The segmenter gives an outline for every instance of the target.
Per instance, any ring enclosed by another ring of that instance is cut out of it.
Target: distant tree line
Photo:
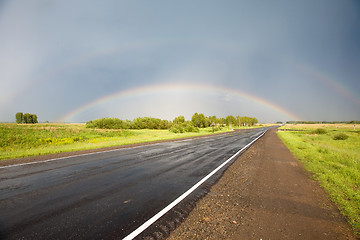
[[[86,124],[87,128],[114,129],[168,129],[173,132],[177,133],[190,132],[198,132],[200,128],[204,128],[212,126],[220,127],[225,126],[251,126],[257,124],[258,122],[257,118],[247,117],[241,117],[239,116],[235,117],[230,115],[225,118],[218,118],[215,116],[206,116],[201,113],[195,113],[192,117],[190,121],[186,121],[184,116],[180,116],[176,117],[173,121],[163,120],[157,118],[153,118],[147,117],[137,118],[132,121],[128,120],[123,120],[116,118],[105,118],[88,121]]]
[[[211,116],[207,117],[202,114],[195,113],[192,117],[191,121],[192,121],[195,126],[200,128],[205,127],[210,127],[213,123],[218,126],[220,125],[225,126],[252,126],[258,123],[258,119],[244,116],[244,117],[239,116],[235,117],[231,115],[230,115],[225,118],[218,118],[215,116]]]
[[[171,126],[171,122],[170,122],[166,120],[162,120],[157,118],[144,117],[142,118],[137,118],[132,121],[128,120],[123,120],[116,118],[105,118],[93,120],[87,122],[86,125],[87,128],[113,129],[169,129]]]
[[[354,121],[288,121],[285,123],[290,124],[360,124],[360,121],[356,120],[352,120]]]
[[[32,114],[28,113],[23,114],[22,112],[18,112],[17,114],[16,112],[16,123],[20,123],[33,124],[38,123],[37,116],[36,114]]]

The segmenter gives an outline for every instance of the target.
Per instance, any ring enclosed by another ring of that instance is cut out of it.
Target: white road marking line
[[[55,161],[66,159],[79,157],[98,154],[109,152],[118,151],[129,149],[133,149],[148,146],[150,145],[153,146],[161,143],[153,143],[155,144],[150,144],[138,146],[131,146],[118,149],[116,149],[104,151],[95,152],[82,154],[69,156],[51,159],[47,160],[31,162],[18,164],[11,165],[5,166],[1,166],[0,169],[14,167],[22,166],[27,165],[37,164]]]
[[[227,160],[206,176],[192,187],[175,200],[163,209],[158,213],[148,220],[135,230],[123,239],[124,240],[130,240],[134,238],[141,233],[156,221],[170,210],[184,199],[189,195],[203,183],[234,158],[239,154],[245,150],[261,137],[265,134],[266,130],[259,136],[240,150]]]
[[[72,158],[97,154],[109,152],[118,151],[129,149],[132,149],[144,147],[151,145],[152,146],[161,144],[167,142],[158,142],[160,143],[155,143],[137,146],[130,146],[118,149],[116,149],[104,151],[89,153],[82,154],[69,156],[51,159],[41,161],[37,161],[25,163],[15,164],[14,165],[0,166],[0,169],[23,166],[28,165],[44,163],[56,161],[66,159]],[[191,138],[189,139],[178,140],[176,139],[169,139],[171,140],[169,141],[174,140],[174,142],[182,142],[194,140],[197,138]],[[203,137],[201,138],[207,138],[216,137],[215,136],[210,136],[212,135]]]

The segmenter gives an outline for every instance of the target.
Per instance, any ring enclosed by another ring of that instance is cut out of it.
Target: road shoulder
[[[211,189],[207,196],[200,200],[184,222],[178,228],[173,231],[168,239],[309,239],[357,239],[352,233],[350,228],[333,203],[328,200],[326,194],[316,181],[312,180],[310,174],[305,171],[301,165],[291,154],[276,134],[276,129],[270,130],[231,165],[220,180]]]

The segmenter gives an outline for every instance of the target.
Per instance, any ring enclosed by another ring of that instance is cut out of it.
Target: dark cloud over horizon
[[[289,1],[104,1],[53,1],[49,0],[23,1],[11,0],[0,3],[0,121],[14,121],[15,113],[19,111],[37,113],[40,121],[55,121],[86,104],[114,93],[145,86],[175,83],[190,83],[209,84],[241,91],[256,96],[293,113],[305,120],[360,120],[360,2],[347,0]],[[257,114],[258,119],[264,122],[290,119],[273,109],[265,109],[257,103],[234,97],[220,98],[215,94],[205,94],[192,91],[185,93],[186,101],[168,97],[168,102],[157,99],[167,94],[163,93],[151,99],[139,96],[130,99],[114,99],[99,107],[94,108],[85,115],[74,116],[70,121],[86,121],[92,118],[113,116],[125,119],[143,115],[143,110],[154,117],[172,118],[174,114],[166,107],[157,105],[164,104],[176,106],[179,114],[185,115],[192,111],[219,114]],[[246,101],[246,106],[239,104]]]

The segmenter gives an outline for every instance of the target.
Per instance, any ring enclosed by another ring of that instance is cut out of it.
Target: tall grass
[[[150,130],[146,129],[138,130],[122,130],[96,129],[86,128],[84,124],[37,124],[33,125],[19,124],[0,124],[0,160],[48,154],[63,152],[82,150],[131,144],[162,140],[211,134],[211,128],[205,128],[196,133],[189,133],[177,134],[173,133],[168,130]],[[225,127],[222,132],[229,131]]]
[[[321,126],[327,133],[318,134],[313,130],[320,126],[311,126],[305,127],[301,126],[300,129],[309,131],[294,131],[278,132],[278,135],[290,150],[304,165],[307,170],[313,173],[315,178],[319,181],[321,186],[327,191],[331,199],[336,203],[342,214],[346,217],[356,233],[360,235],[360,132],[352,129],[347,126],[343,128],[340,126]],[[296,126],[286,126],[286,128],[296,129]],[[338,135],[345,135],[348,137],[339,138]]]

